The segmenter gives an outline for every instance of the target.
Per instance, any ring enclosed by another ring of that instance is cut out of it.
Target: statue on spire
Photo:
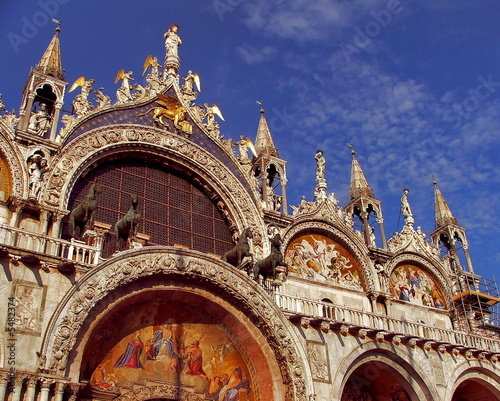
[[[44,137],[51,127],[52,122],[52,118],[48,110],[47,104],[39,101],[39,107],[38,111],[33,111],[29,119],[28,131],[36,134],[41,137]]]
[[[166,71],[165,78],[166,80],[166,76],[171,74],[175,75],[180,67],[180,62],[178,54],[178,48],[182,43],[181,39],[177,34],[179,30],[179,26],[176,24],[172,24],[164,35],[165,41],[165,49],[166,53],[164,66]]]
[[[318,149],[314,157],[317,165],[316,175],[316,179],[315,198],[317,201],[326,199],[326,195],[327,183],[325,177],[326,160],[323,155],[323,151]]]
[[[401,211],[403,215],[405,221],[405,225],[410,226],[412,227],[414,223],[413,215],[411,209],[407,196],[409,192],[409,189],[405,188],[401,197]]]

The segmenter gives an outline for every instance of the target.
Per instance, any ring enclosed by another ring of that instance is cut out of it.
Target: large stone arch
[[[361,274],[363,274],[363,279],[367,287],[365,291],[375,290],[379,290],[379,286],[369,260],[365,256],[364,250],[361,249],[359,244],[347,235],[346,235],[344,231],[338,228],[333,224],[328,222],[320,221],[318,219],[310,218],[312,219],[303,220],[287,229],[283,236],[283,244],[282,249],[286,249],[289,243],[293,238],[301,233],[314,232],[322,232],[340,240],[354,256],[361,266]]]
[[[332,382],[332,386],[339,389],[339,400],[345,385],[351,374],[359,367],[366,363],[374,361],[379,362],[385,365],[407,381],[411,386],[419,400],[424,401],[431,401],[440,400],[441,398],[433,382],[432,367],[425,356],[419,353],[414,353],[410,354],[404,347],[392,347],[388,344],[375,342],[366,342],[353,349],[350,353],[345,356],[339,364]]]
[[[244,228],[251,227],[255,230],[254,237],[254,243],[260,245],[265,230],[257,204],[252,199],[242,184],[233,174],[230,170],[209,152],[187,139],[176,134],[160,129],[138,125],[114,125],[94,129],[75,139],[67,146],[58,158],[53,161],[53,167],[41,198],[49,206],[65,210],[73,187],[80,176],[104,157],[131,152],[145,153],[177,163],[201,178],[218,194],[227,209],[229,215],[235,223],[240,233]],[[266,252],[268,245],[265,241],[262,245]]]
[[[62,376],[69,376],[73,380],[81,362],[70,356],[81,339],[89,334],[86,330],[86,320],[99,302],[122,287],[141,279],[154,275],[165,278],[175,278],[186,283],[194,282],[226,299],[240,311],[252,324],[251,332],[265,339],[265,347],[270,350],[273,360],[271,361],[280,373],[272,378],[275,388],[282,386],[282,394],[278,394],[278,399],[289,400],[306,400],[306,394],[312,394],[311,376],[306,360],[305,351],[296,345],[300,342],[288,321],[264,290],[244,273],[231,267],[226,263],[199,252],[176,248],[164,247],[149,247],[133,251],[126,251],[98,266],[83,276],[68,292],[60,303],[47,327],[41,350],[43,364],[41,368]],[[68,360],[77,365],[68,367]]]
[[[449,379],[453,386],[448,386],[445,398],[447,400],[452,400],[455,393],[461,384],[467,381],[474,381],[485,388],[499,399],[500,399],[500,377],[498,373],[496,366],[487,362],[485,363],[480,363],[479,361],[467,360],[455,367],[450,375]]]
[[[387,264],[386,271],[389,278],[395,268],[404,263],[410,263],[418,266],[430,273],[437,281],[445,297],[448,309],[453,302],[452,297],[452,286],[448,283],[441,270],[433,263],[432,263],[427,259],[415,253],[406,252],[398,255],[389,260]]]

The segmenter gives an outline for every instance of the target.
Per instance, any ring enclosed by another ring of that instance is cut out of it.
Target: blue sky
[[[8,109],[18,109],[29,68],[37,63],[54,33],[53,17],[62,20],[61,44],[63,65],[69,86],[81,75],[95,79],[94,89],[101,87],[113,98],[118,85],[113,83],[119,69],[132,70],[136,82],[146,84],[141,75],[143,62],[149,54],[164,57],[163,34],[173,22],[180,26],[181,77],[191,70],[201,75],[202,91],[196,103],[216,103],[223,112],[226,122],[221,122],[221,132],[226,138],[255,137],[259,115],[257,100],[263,101],[270,127],[281,157],[287,160],[289,204],[298,204],[302,194],[312,201],[315,182],[315,151],[323,148],[327,163],[328,192],[334,192],[342,205],[347,203],[351,157],[347,143],[353,143],[365,174],[377,198],[381,199],[387,235],[402,229],[399,201],[403,187],[410,188],[409,198],[415,218],[415,224],[428,234],[434,229],[432,174],[437,178],[438,184],[460,225],[466,228],[472,257],[476,273],[492,278],[500,261],[500,187],[499,183],[500,81],[500,4],[497,0],[465,1],[283,0],[172,0],[168,1],[54,0],[26,1],[3,0],[0,4],[0,92]],[[76,91],[66,95],[64,110],[70,110]]]

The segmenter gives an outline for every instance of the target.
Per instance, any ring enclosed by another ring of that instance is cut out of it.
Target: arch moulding
[[[283,246],[285,250],[289,242],[297,235],[301,233],[314,232],[322,232],[340,240],[349,251],[350,251],[360,264],[362,271],[363,277],[367,286],[367,290],[374,289],[378,289],[378,280],[374,280],[374,275],[370,263],[361,251],[358,246],[350,237],[346,235],[340,230],[336,228],[332,223],[320,222],[316,220],[312,220],[308,221],[302,221],[287,230],[283,237]]]
[[[230,216],[234,221],[240,232],[248,227],[254,228],[254,243],[259,245],[265,233],[265,229],[257,203],[252,201],[249,193],[231,171],[213,155],[188,139],[177,134],[151,127],[127,124],[102,127],[91,130],[75,139],[64,149],[59,157],[53,161],[53,167],[41,198],[43,202],[51,207],[65,210],[67,204],[74,185],[82,173],[103,158],[121,153],[132,152],[151,154],[159,158],[172,161],[184,167],[206,182],[222,200]],[[269,245],[265,243],[261,245],[265,248]]]
[[[479,363],[478,361],[468,360],[457,366],[448,379],[453,383],[453,386],[447,386],[447,393],[444,399],[451,399],[460,384],[468,380],[477,380],[486,383],[491,391],[496,391],[496,395],[500,398],[500,376],[496,373],[489,369],[488,364],[484,363]],[[495,369],[494,364],[491,368]]]
[[[432,368],[427,361],[425,356],[412,355],[402,349],[397,348],[395,349],[385,344],[381,344],[373,342],[366,342],[356,348],[343,359],[338,368],[333,382],[334,388],[343,389],[347,381],[351,375],[357,368],[366,363],[373,361],[383,363],[391,368],[404,378],[413,389],[417,395],[419,400],[425,400],[432,401],[441,399],[440,395],[432,382]],[[413,359],[418,359],[417,363],[413,364],[408,363]]]
[[[387,267],[387,273],[389,277],[390,277],[394,269],[399,265],[406,263],[414,264],[430,273],[437,280],[442,291],[445,296],[448,308],[452,305],[452,297],[451,290],[452,286],[447,282],[440,269],[439,269],[425,258],[413,253],[402,253],[389,260]]]
[[[68,366],[68,358],[78,339],[86,335],[80,329],[96,304],[114,291],[141,278],[156,275],[179,278],[182,280],[200,282],[212,288],[218,293],[230,298],[235,305],[255,324],[265,338],[274,355],[276,363],[282,373],[279,379],[283,383],[285,391],[284,400],[289,401],[295,400],[306,401],[306,394],[312,394],[312,380],[304,350],[296,345],[300,343],[287,319],[263,289],[243,272],[235,269],[226,263],[200,252],[172,247],[147,247],[137,250],[125,251],[85,274],[68,292],[60,303],[48,325],[41,348],[41,369],[60,376],[65,376]]]

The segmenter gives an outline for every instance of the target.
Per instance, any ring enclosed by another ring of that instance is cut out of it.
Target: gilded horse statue
[[[118,247],[120,238],[126,242],[128,246],[132,240],[136,237],[139,224],[142,216],[140,212],[137,208],[138,204],[138,199],[137,194],[132,194],[132,203],[130,208],[122,219],[115,223],[114,230],[116,238],[116,246]]]
[[[252,254],[250,251],[250,246],[248,240],[249,238],[253,238],[253,234],[251,228],[246,228],[241,235],[238,241],[234,247],[228,251],[222,256],[222,260],[227,262],[236,267],[240,265],[244,258],[248,256],[252,258]]]
[[[88,193],[78,206],[71,211],[69,219],[69,229],[71,237],[76,239],[80,239],[84,232],[86,226],[92,227],[94,220],[94,214],[97,207],[97,196],[101,191],[100,184],[94,183],[90,188]]]
[[[276,234],[271,240],[271,253],[266,258],[256,261],[253,268],[254,278],[257,282],[260,274],[265,281],[269,273],[274,280],[276,277],[276,269],[279,265],[285,268],[285,275],[288,271],[286,264],[284,263],[284,259],[280,249],[281,242],[282,242],[280,234]]]

